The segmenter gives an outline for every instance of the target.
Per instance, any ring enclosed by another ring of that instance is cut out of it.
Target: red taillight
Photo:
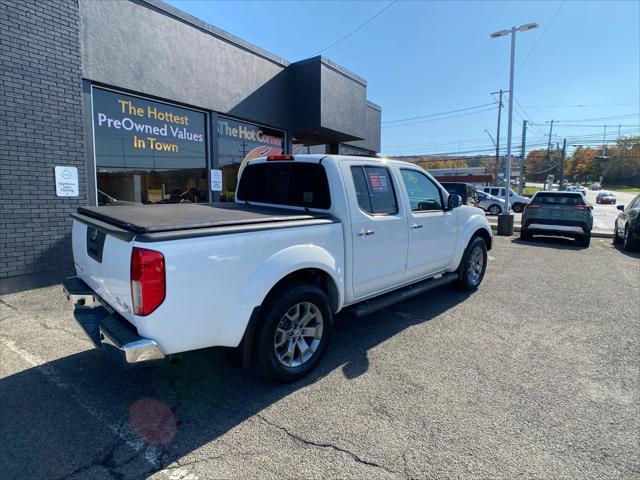
[[[538,208],[542,206],[542,204],[538,203],[529,203],[525,205],[525,209],[532,208]]]
[[[294,160],[294,156],[290,154],[283,154],[279,155],[273,155],[267,156],[267,161],[292,161]]]
[[[592,207],[589,205],[575,205],[575,208],[583,210],[588,211],[592,210]]]
[[[159,252],[141,248],[134,247],[132,251],[130,275],[133,310],[136,315],[145,316],[151,313],[162,304],[165,298],[166,289],[164,256]]]

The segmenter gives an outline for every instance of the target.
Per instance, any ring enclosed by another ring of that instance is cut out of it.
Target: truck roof
[[[307,162],[320,163],[328,160],[336,162],[348,161],[352,161],[356,160],[371,163],[397,163],[416,166],[414,163],[393,159],[388,159],[384,157],[358,156],[333,154],[292,154],[293,161],[302,161]],[[258,158],[251,160],[250,163],[260,163],[268,161],[268,157],[258,157]]]

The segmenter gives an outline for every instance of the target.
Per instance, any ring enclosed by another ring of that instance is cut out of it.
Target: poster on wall
[[[108,90],[94,88],[92,97],[93,107],[93,122],[96,163],[97,167],[150,168],[154,169],[171,168],[206,168],[206,154],[205,113]]]
[[[216,169],[212,169],[211,172],[211,191],[218,192],[222,191],[222,170]]]
[[[78,171],[76,167],[70,166],[55,166],[54,168],[56,191],[56,195],[59,197],[75,197],[79,196],[79,190]]]

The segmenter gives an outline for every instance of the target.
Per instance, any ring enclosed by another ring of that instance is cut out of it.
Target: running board
[[[438,278],[431,278],[399,289],[372,299],[361,302],[348,309],[355,317],[361,317],[394,304],[408,299],[426,292],[433,289],[450,283],[457,280],[459,277],[457,273],[447,273]]]

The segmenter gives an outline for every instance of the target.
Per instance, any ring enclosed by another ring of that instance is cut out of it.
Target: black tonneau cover
[[[95,207],[87,206],[77,208],[79,213],[138,234],[218,227],[234,227],[270,223],[323,219],[331,219],[329,213],[324,213],[269,207],[264,207],[232,203],[219,202],[208,204],[189,204],[185,203],[175,204],[148,205],[104,206]]]

